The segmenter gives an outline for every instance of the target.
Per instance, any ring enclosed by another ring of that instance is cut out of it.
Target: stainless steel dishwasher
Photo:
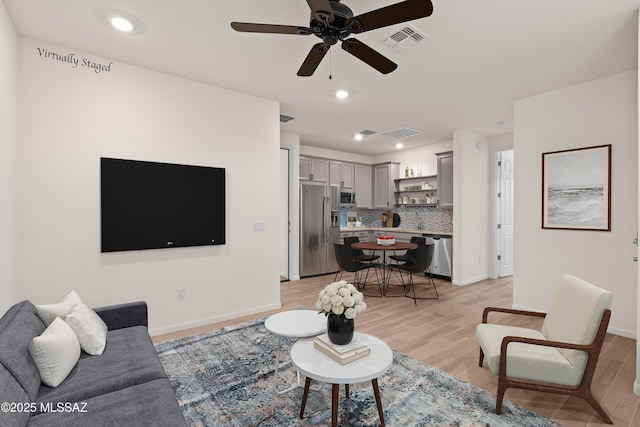
[[[452,238],[448,235],[428,234],[424,234],[424,237],[431,238],[434,244],[434,253],[432,261],[429,268],[432,276],[448,280],[451,280],[452,272]]]

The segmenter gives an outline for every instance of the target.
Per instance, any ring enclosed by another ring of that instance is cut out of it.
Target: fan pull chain
[[[330,65],[329,80],[333,79],[332,78],[332,52],[330,48],[329,50],[329,61]]]

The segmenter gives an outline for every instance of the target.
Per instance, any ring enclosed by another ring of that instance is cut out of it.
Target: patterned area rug
[[[228,426],[330,426],[331,412],[331,387],[325,383],[319,391],[310,391],[303,421],[298,418],[302,395],[302,387],[281,395],[274,394],[274,374],[277,339],[264,328],[264,318],[213,332],[159,343],[155,345],[188,424],[195,427]],[[379,382],[387,426],[558,426],[558,424],[508,401],[504,402],[502,415],[494,414],[495,396],[407,355],[394,351],[394,364]],[[340,426],[380,426],[371,382],[350,386],[350,399],[345,399],[341,388],[338,418]],[[278,388],[285,388],[296,376],[288,360],[288,349],[295,340],[286,339],[284,355],[280,370],[286,378],[279,381]]]

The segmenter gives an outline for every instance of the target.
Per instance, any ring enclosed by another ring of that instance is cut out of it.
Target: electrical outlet
[[[255,221],[257,222],[253,222],[252,226],[252,230],[255,231],[264,231],[264,222],[260,221]]]
[[[185,288],[183,287],[177,289],[177,296],[179,300],[183,300],[187,297],[186,296]]]

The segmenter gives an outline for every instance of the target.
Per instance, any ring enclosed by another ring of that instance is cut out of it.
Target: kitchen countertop
[[[339,231],[344,232],[367,231],[375,231],[403,233],[420,234],[431,234],[438,235],[451,236],[454,234],[451,232],[446,232],[437,230],[423,229],[410,228],[394,227],[390,228],[386,227],[362,226],[364,227],[341,227]]]

